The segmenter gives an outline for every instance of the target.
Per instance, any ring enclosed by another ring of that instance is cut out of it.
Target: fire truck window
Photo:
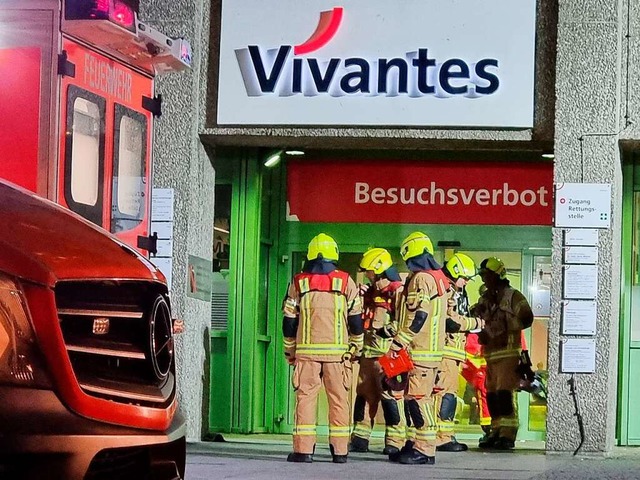
[[[104,121],[106,105],[105,99],[70,84],[68,88],[67,100],[66,133],[64,175],[64,192],[65,200],[70,209],[97,224],[102,226],[104,163]]]
[[[71,180],[71,187],[72,197],[75,202],[91,206],[96,205],[98,199],[99,167],[100,114],[99,107],[95,104],[83,98],[76,98],[74,103],[73,136]]]
[[[115,233],[133,229],[144,220],[146,209],[146,193],[147,189],[146,166],[146,158],[147,120],[145,116],[120,105],[116,103],[115,108],[114,154],[112,213],[111,231]]]

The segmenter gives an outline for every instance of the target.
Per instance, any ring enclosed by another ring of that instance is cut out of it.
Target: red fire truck
[[[192,59],[188,42],[170,38],[138,19],[138,0],[2,0],[0,17],[0,187],[0,373],[0,478],[69,479],[181,479],[185,468],[185,422],[177,410],[173,336],[174,328],[165,276],[144,257],[154,246],[149,234],[150,208],[151,144],[154,118],[160,115],[161,98],[154,95],[153,79],[156,74],[186,68]]]
[[[0,12],[0,149],[3,159],[0,163],[0,177],[8,180],[67,207],[138,249],[153,249],[153,241],[149,241],[151,166],[151,146],[154,117],[161,115],[161,95],[154,96],[154,75],[184,69],[191,64],[191,51],[187,40],[170,38],[138,19],[138,0],[64,0],[60,8],[60,1],[36,0],[3,0]]]

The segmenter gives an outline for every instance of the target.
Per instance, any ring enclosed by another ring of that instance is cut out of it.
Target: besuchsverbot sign
[[[343,125],[533,127],[534,52],[535,46],[535,0],[453,0],[446,2],[438,0],[344,0],[338,3],[325,0],[223,0],[220,51],[218,99],[218,123],[245,125]]]
[[[553,165],[549,163],[495,162],[407,161],[392,159],[385,161],[325,159],[300,160],[287,163],[287,200],[288,220],[306,222],[405,223],[436,224],[534,225],[552,225]],[[329,183],[318,180],[329,179]]]

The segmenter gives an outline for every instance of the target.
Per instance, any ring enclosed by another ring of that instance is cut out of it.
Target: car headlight
[[[18,282],[6,275],[0,274],[0,384],[12,384],[30,387],[47,388],[50,384],[35,337],[26,300]]]

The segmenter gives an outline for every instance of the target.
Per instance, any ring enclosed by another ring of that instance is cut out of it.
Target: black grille
[[[120,449],[111,449],[102,451],[93,458],[87,473],[84,478],[86,480],[111,480],[116,479],[125,480],[140,480],[149,479],[150,463],[150,456],[148,448],[122,448]]]
[[[134,282],[110,282],[60,282],[55,289],[59,320],[67,351],[77,379],[82,389],[88,394],[118,402],[159,407],[165,407],[173,398],[175,386],[173,359],[173,339],[166,290],[161,284]],[[161,360],[165,366],[162,376],[158,374],[159,346],[163,346]]]

